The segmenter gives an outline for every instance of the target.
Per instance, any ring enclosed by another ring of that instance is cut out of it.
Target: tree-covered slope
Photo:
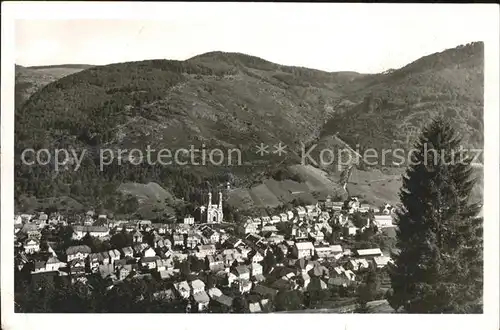
[[[345,72],[330,73],[306,68],[283,66],[255,57],[237,53],[210,52],[184,61],[157,60],[123,63],[94,67],[64,77],[44,86],[16,109],[16,196],[27,195],[45,197],[69,195],[84,203],[100,203],[123,182],[158,183],[175,195],[189,198],[198,193],[194,188],[207,180],[219,185],[228,180],[238,186],[247,188],[272,175],[276,168],[295,164],[300,161],[301,142],[307,145],[318,143],[327,148],[334,132],[352,146],[375,147],[407,146],[411,139],[406,139],[411,126],[418,127],[435,113],[442,112],[454,119],[467,142],[476,146],[482,144],[483,43],[473,43],[422,58],[398,70],[374,75]],[[94,155],[101,148],[139,148],[145,151],[148,144],[153,149],[198,147],[239,148],[242,152],[242,166],[135,166],[128,163],[121,166],[108,166],[101,172],[97,160],[88,154],[93,151]],[[50,166],[27,166],[20,164],[19,155],[26,148],[68,148],[87,149],[88,153],[80,170],[54,173]],[[271,153],[263,157],[256,155],[255,147],[262,142],[271,146],[281,141],[287,148],[287,155],[280,157]]]

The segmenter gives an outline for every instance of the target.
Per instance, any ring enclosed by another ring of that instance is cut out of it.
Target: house
[[[98,254],[97,257],[99,264],[109,264],[111,260],[110,256],[109,251],[105,251]],[[116,260],[115,261],[116,263]]]
[[[249,312],[252,313],[258,313],[262,312],[261,307],[259,303],[259,302],[248,303]]]
[[[168,270],[172,270],[174,269],[174,265],[172,257],[167,259],[157,259],[156,262],[156,269],[158,272]]]
[[[157,248],[158,247],[158,243],[163,240],[163,237],[159,235],[156,231],[153,230],[151,233],[152,233],[152,246],[153,248]]]
[[[166,289],[168,290],[161,290],[154,293],[153,294],[153,299],[159,301],[157,300],[167,301],[171,301],[175,300],[175,296],[174,292],[170,289]]]
[[[174,288],[175,290],[181,298],[186,299],[187,299],[190,297],[191,289],[187,281],[184,281],[180,282],[174,283]]]
[[[328,284],[330,286],[343,286],[345,287],[349,285],[353,282],[355,281],[355,275],[351,270],[347,270],[342,267],[343,266],[339,266],[334,268],[334,272],[332,273],[332,277],[329,279]]]
[[[313,231],[309,232],[309,237],[316,243],[321,243],[323,242],[325,238],[323,232],[319,231],[321,230],[315,230],[317,231]]]
[[[211,299],[215,302],[227,308],[231,308],[233,303],[233,298],[230,297],[226,295],[223,294],[219,296],[215,296]]]
[[[288,221],[290,221],[294,219],[294,217],[295,217],[293,212],[291,211],[287,211],[286,213]]]
[[[69,263],[68,261],[68,266],[70,274],[75,275],[81,274],[85,274],[85,263],[83,259],[72,259]]]
[[[168,225],[167,224],[159,223],[153,223],[152,226],[158,233],[158,234],[162,235],[166,234],[168,229]]]
[[[268,216],[265,216],[261,217],[261,226],[264,226],[270,223],[271,222],[271,218]]]
[[[40,251],[40,243],[37,239],[33,238],[29,238],[27,239],[26,239],[23,245],[24,250],[26,254],[30,254],[35,253]]]
[[[387,203],[386,203],[382,206],[382,210],[381,213],[386,215],[393,214],[394,214],[396,210],[395,207],[394,207]]]
[[[353,224],[351,220],[347,220],[342,229],[342,230],[343,235],[350,236],[355,236],[359,229]]]
[[[347,278],[350,282],[354,282],[356,277],[354,273],[353,274],[352,270],[345,270],[345,272],[344,273]]]
[[[199,311],[201,311],[208,307],[209,299],[208,295],[205,291],[205,284],[202,280],[197,279],[189,283],[191,284],[190,285],[192,294],[194,300],[197,305]]]
[[[336,266],[338,267],[334,267],[334,271],[333,275],[337,275],[338,276],[342,275],[345,271],[344,267],[342,266]]]
[[[248,222],[250,223],[246,223],[238,227],[239,234],[240,233],[245,235],[258,232],[258,225],[253,222]]]
[[[277,279],[282,279],[286,281],[288,281],[293,278],[296,274],[295,270],[291,268],[279,266],[276,266],[271,272],[268,277],[270,278]]]
[[[250,272],[247,266],[243,265],[238,265],[240,266],[235,267],[233,271],[234,274],[240,279],[244,279],[249,280],[250,278]]]
[[[312,243],[308,241],[306,242],[299,242],[294,245],[292,251],[294,256],[298,259],[303,258],[307,258],[305,259],[312,257],[314,254],[314,247]]]
[[[100,253],[90,253],[88,257],[87,258],[89,266],[89,267],[93,272],[97,272],[100,264],[101,264],[99,260]]]
[[[174,251],[171,255],[171,258],[172,256],[173,260],[178,260],[176,261],[182,262],[188,259],[188,254]]]
[[[159,257],[155,255],[156,256],[145,256],[140,259],[140,263],[143,268],[148,269],[155,269],[156,267],[156,263],[159,259]]]
[[[184,247],[184,236],[181,234],[174,234],[173,237],[173,246],[176,247]]]
[[[176,273],[176,271],[171,269],[172,270],[165,270],[159,271],[159,275],[161,280],[163,280],[170,279],[174,277]]]
[[[211,228],[207,227],[202,231],[202,235],[207,239],[209,243],[214,244],[218,243],[220,240],[220,234],[216,231]]]
[[[257,225],[261,225],[262,223],[262,219],[258,217],[257,218],[253,218],[252,220],[253,224]]]
[[[142,255],[145,257],[152,257],[156,256],[156,253],[153,248],[149,247],[144,250],[143,249]]]
[[[254,277],[258,275],[262,275],[263,273],[263,266],[261,264],[257,263],[251,263],[250,268],[251,272],[251,276]]]
[[[193,225],[195,221],[194,217],[191,216],[191,215],[187,215],[189,216],[184,217],[183,222],[184,224],[189,225]]]
[[[379,228],[393,227],[393,216],[390,214],[384,214],[380,215],[374,215],[374,218],[373,223]]]
[[[251,250],[253,251],[248,254],[248,259],[249,259],[251,263],[258,263],[262,262],[264,258],[262,255],[262,254],[255,250]]]
[[[282,222],[287,222],[289,220],[287,214],[285,213],[280,213],[279,215],[281,223]]]
[[[143,235],[140,231],[136,230],[133,235],[132,238],[133,236],[133,243],[142,243],[143,239]]]
[[[198,279],[191,281],[190,284],[192,294],[194,295],[198,293],[206,291],[205,290],[205,283],[199,279]]]
[[[273,233],[268,237],[265,240],[268,244],[275,245],[282,243],[285,239],[286,238],[282,235],[278,235]]]
[[[250,291],[252,287],[252,283],[249,279],[241,278],[233,282],[233,286],[237,288],[238,289],[240,293],[245,293]]]
[[[79,240],[83,238],[84,236],[88,234],[93,237],[99,238],[103,238],[109,236],[109,228],[106,226],[73,226],[73,236],[72,236],[74,240]]]
[[[117,271],[117,279],[121,281],[128,277],[132,271],[132,265],[122,265],[124,266],[120,266]]]
[[[174,233],[179,234],[186,234],[191,230],[191,226],[183,223],[177,223],[174,229]]]
[[[239,246],[239,245],[243,243],[242,239],[239,238],[234,236],[230,236],[225,240],[224,244],[226,247],[235,248]]]
[[[249,233],[251,234],[247,234],[245,238],[249,244],[249,245],[256,244],[264,239],[260,235]]]
[[[162,250],[170,250],[172,246],[172,242],[168,239],[162,239],[156,242],[158,248]]]
[[[134,253],[134,249],[133,251],[132,247],[126,247],[122,248],[122,255],[124,258],[129,257],[133,257]]]
[[[197,251],[196,255],[198,258],[199,259],[203,259],[207,256],[209,255],[213,255],[217,252],[216,251],[215,245],[201,245],[197,247]]]
[[[281,217],[276,215],[272,216],[271,217],[270,223],[272,224],[276,224],[280,222],[281,222]]]
[[[306,214],[312,217],[318,217],[321,211],[318,205],[306,205]]]
[[[322,221],[327,222],[331,218],[329,213],[327,212],[321,212],[319,216],[319,220]]]
[[[373,259],[374,263],[377,268],[384,268],[388,263],[392,262],[392,259],[390,257],[384,256],[380,256],[378,257],[374,257]]]
[[[330,205],[329,206],[331,205],[331,210],[334,211],[341,211],[343,207],[344,203],[340,201],[332,201]]]
[[[215,297],[223,295],[222,291],[216,287],[215,287],[208,289],[208,294],[211,299],[213,299]]]
[[[376,257],[383,256],[383,254],[380,248],[374,248],[370,249],[360,249],[356,250],[356,255],[363,258],[371,258]]]
[[[192,249],[193,249],[197,246],[202,243],[202,239],[199,234],[193,233],[191,232],[190,234],[189,232],[186,238],[186,244],[187,248]]]
[[[83,260],[88,257],[88,256],[91,252],[91,250],[89,246],[85,245],[78,245],[76,246],[72,246],[66,249],[67,262],[68,261],[69,262],[75,259],[81,259]]]
[[[271,233],[277,233],[278,231],[278,229],[273,225],[265,225],[267,226],[263,226],[261,230],[261,233],[264,235]]]
[[[307,213],[305,208],[301,206],[299,206],[295,208],[295,212],[298,218],[301,219],[305,217]]]
[[[32,273],[43,272],[47,270],[46,267],[46,262],[44,261],[35,261],[33,264],[33,269]]]
[[[50,256],[52,257],[49,257],[46,263],[46,270],[49,271],[56,271],[65,264],[61,263],[58,258],[54,256]]]
[[[141,256],[142,256],[143,251],[150,247],[149,246],[147,243],[137,243],[132,247],[134,252],[134,256],[140,257]]]
[[[317,255],[319,259],[329,259],[333,258],[337,259],[337,256],[342,256],[343,248],[339,245],[322,245],[320,246],[316,246],[315,249],[316,255]]]
[[[218,285],[227,286],[229,287],[233,285],[234,282],[238,279],[236,275],[235,274],[231,272],[227,272],[223,270],[220,270],[222,271],[218,271],[215,275],[217,280]]]
[[[115,261],[116,261],[120,259],[121,255],[119,251],[120,250],[115,249],[107,251],[107,253],[109,256],[109,260],[112,265]]]
[[[369,268],[369,264],[367,260],[365,259],[351,259],[348,264],[349,268],[354,271],[359,271],[357,270],[365,269]]]
[[[225,268],[224,261],[224,256],[220,254],[215,256],[210,255],[206,256],[205,260],[207,267],[211,270],[209,271],[215,272],[221,270]]]
[[[22,233],[26,234],[28,238],[33,238],[39,240],[41,239],[41,233],[36,224],[30,223],[25,223],[22,228],[21,231]]]
[[[198,311],[203,311],[207,309],[210,301],[210,299],[208,295],[205,291],[202,291],[197,293],[192,296],[195,303]]]

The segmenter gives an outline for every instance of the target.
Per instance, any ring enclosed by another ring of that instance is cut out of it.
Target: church
[[[201,222],[212,223],[220,223],[223,221],[222,194],[220,191],[219,194],[218,204],[212,204],[212,195],[209,191],[208,196],[208,203],[207,207],[203,206],[200,207],[200,212]]]

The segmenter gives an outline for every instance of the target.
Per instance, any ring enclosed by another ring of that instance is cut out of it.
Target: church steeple
[[[210,191],[208,194],[208,208],[210,208],[212,203],[212,194]]]
[[[222,210],[222,192],[219,192],[219,210]]]

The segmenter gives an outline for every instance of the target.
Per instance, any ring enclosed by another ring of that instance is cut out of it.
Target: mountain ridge
[[[435,114],[443,113],[453,120],[470,145],[482,145],[482,81],[484,52],[482,43],[474,43],[427,56],[386,74],[362,74],[349,72],[331,73],[319,70],[279,65],[254,56],[237,53],[213,52],[198,55],[184,61],[149,60],[92,67],[63,77],[43,86],[16,110],[16,156],[24,147],[143,148],[147,145],[177,147],[204,144],[208,147],[238,147],[249,165],[244,168],[190,168],[183,176],[194,175],[189,184],[177,183],[178,169],[113,169],[123,174],[99,173],[97,164],[85,163],[85,174],[78,177],[70,173],[59,174],[60,179],[53,181],[51,175],[40,168],[35,170],[16,164],[17,195],[25,194],[43,197],[71,193],[71,187],[83,177],[99,182],[154,182],[173,189],[176,196],[182,195],[187,187],[208,178],[222,182],[228,178],[245,189],[251,189],[256,177],[264,171],[269,178],[278,163],[282,167],[295,166],[300,160],[300,145],[323,144],[324,148],[330,146],[329,137],[336,133],[351,146],[358,144],[380,148],[411,145],[411,140],[405,141],[409,127],[419,129],[424,121]],[[255,154],[255,146],[261,143],[272,145],[281,141],[288,146],[287,158],[283,159],[271,154],[264,160]],[[309,184],[314,189],[333,192],[338,188],[338,173],[325,167],[331,183]],[[28,183],[37,170],[41,173],[43,190]],[[78,199],[92,201],[91,193],[87,192]],[[282,193],[270,182],[277,195]]]

